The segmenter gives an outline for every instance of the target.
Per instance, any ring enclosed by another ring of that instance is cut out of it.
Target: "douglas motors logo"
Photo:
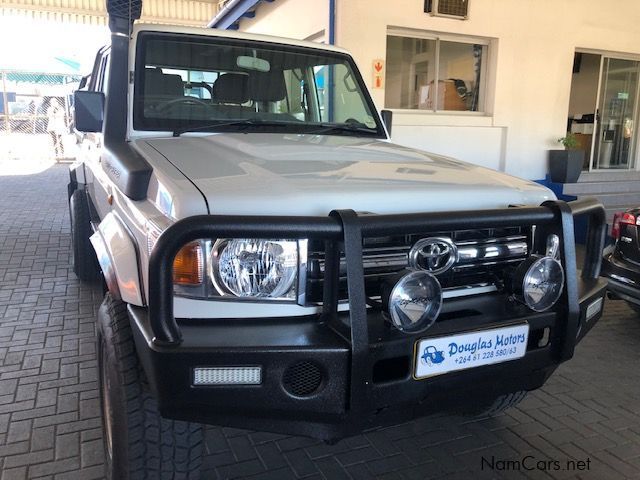
[[[421,357],[421,361],[426,365],[430,366],[434,364],[438,364],[442,363],[445,359],[444,352],[438,349],[434,346],[430,345],[425,348],[423,354]]]

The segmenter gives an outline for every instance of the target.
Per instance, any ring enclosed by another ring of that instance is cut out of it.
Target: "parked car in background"
[[[639,239],[640,227],[640,207],[615,214],[611,234],[616,241],[615,245],[605,252],[602,270],[602,274],[609,280],[609,294],[611,298],[625,300],[640,315],[640,243]]]

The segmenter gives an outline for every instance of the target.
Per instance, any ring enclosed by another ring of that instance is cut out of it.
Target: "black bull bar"
[[[340,250],[345,254],[350,323],[351,365],[351,378],[350,395],[352,404],[359,405],[366,400],[371,383],[370,372],[368,368],[369,334],[362,255],[362,238],[399,234],[417,234],[466,229],[517,226],[535,226],[535,244],[538,251],[533,253],[543,253],[547,234],[556,234],[560,237],[561,255],[566,274],[563,295],[554,308],[567,320],[561,327],[561,340],[556,351],[558,362],[572,357],[580,330],[580,283],[592,284],[597,281],[600,271],[606,228],[604,207],[594,199],[585,199],[572,202],[548,201],[537,207],[519,207],[485,210],[385,215],[359,215],[351,210],[332,211],[327,217],[295,216],[226,216],[208,215],[194,216],[177,222],[162,233],[152,251],[149,266],[149,317],[154,343],[159,347],[180,346],[182,334],[173,314],[172,264],[177,253],[186,243],[203,238],[248,238],[315,239],[324,241],[326,256],[322,319],[329,323],[337,317]],[[581,275],[578,274],[574,233],[574,217],[585,215],[589,218],[585,260]]]

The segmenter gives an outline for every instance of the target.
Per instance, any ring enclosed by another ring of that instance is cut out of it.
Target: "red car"
[[[615,246],[605,252],[604,260],[602,266],[602,275],[608,279],[609,283],[608,290],[611,298],[625,300],[640,315],[640,208],[636,208],[615,215],[612,230],[612,235],[616,241]]]

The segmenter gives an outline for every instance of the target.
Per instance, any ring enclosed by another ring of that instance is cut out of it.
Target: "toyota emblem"
[[[414,269],[426,271],[435,274],[440,274],[450,269],[458,261],[458,253],[456,245],[449,238],[439,237],[421,239],[414,244],[409,253],[409,266]]]

